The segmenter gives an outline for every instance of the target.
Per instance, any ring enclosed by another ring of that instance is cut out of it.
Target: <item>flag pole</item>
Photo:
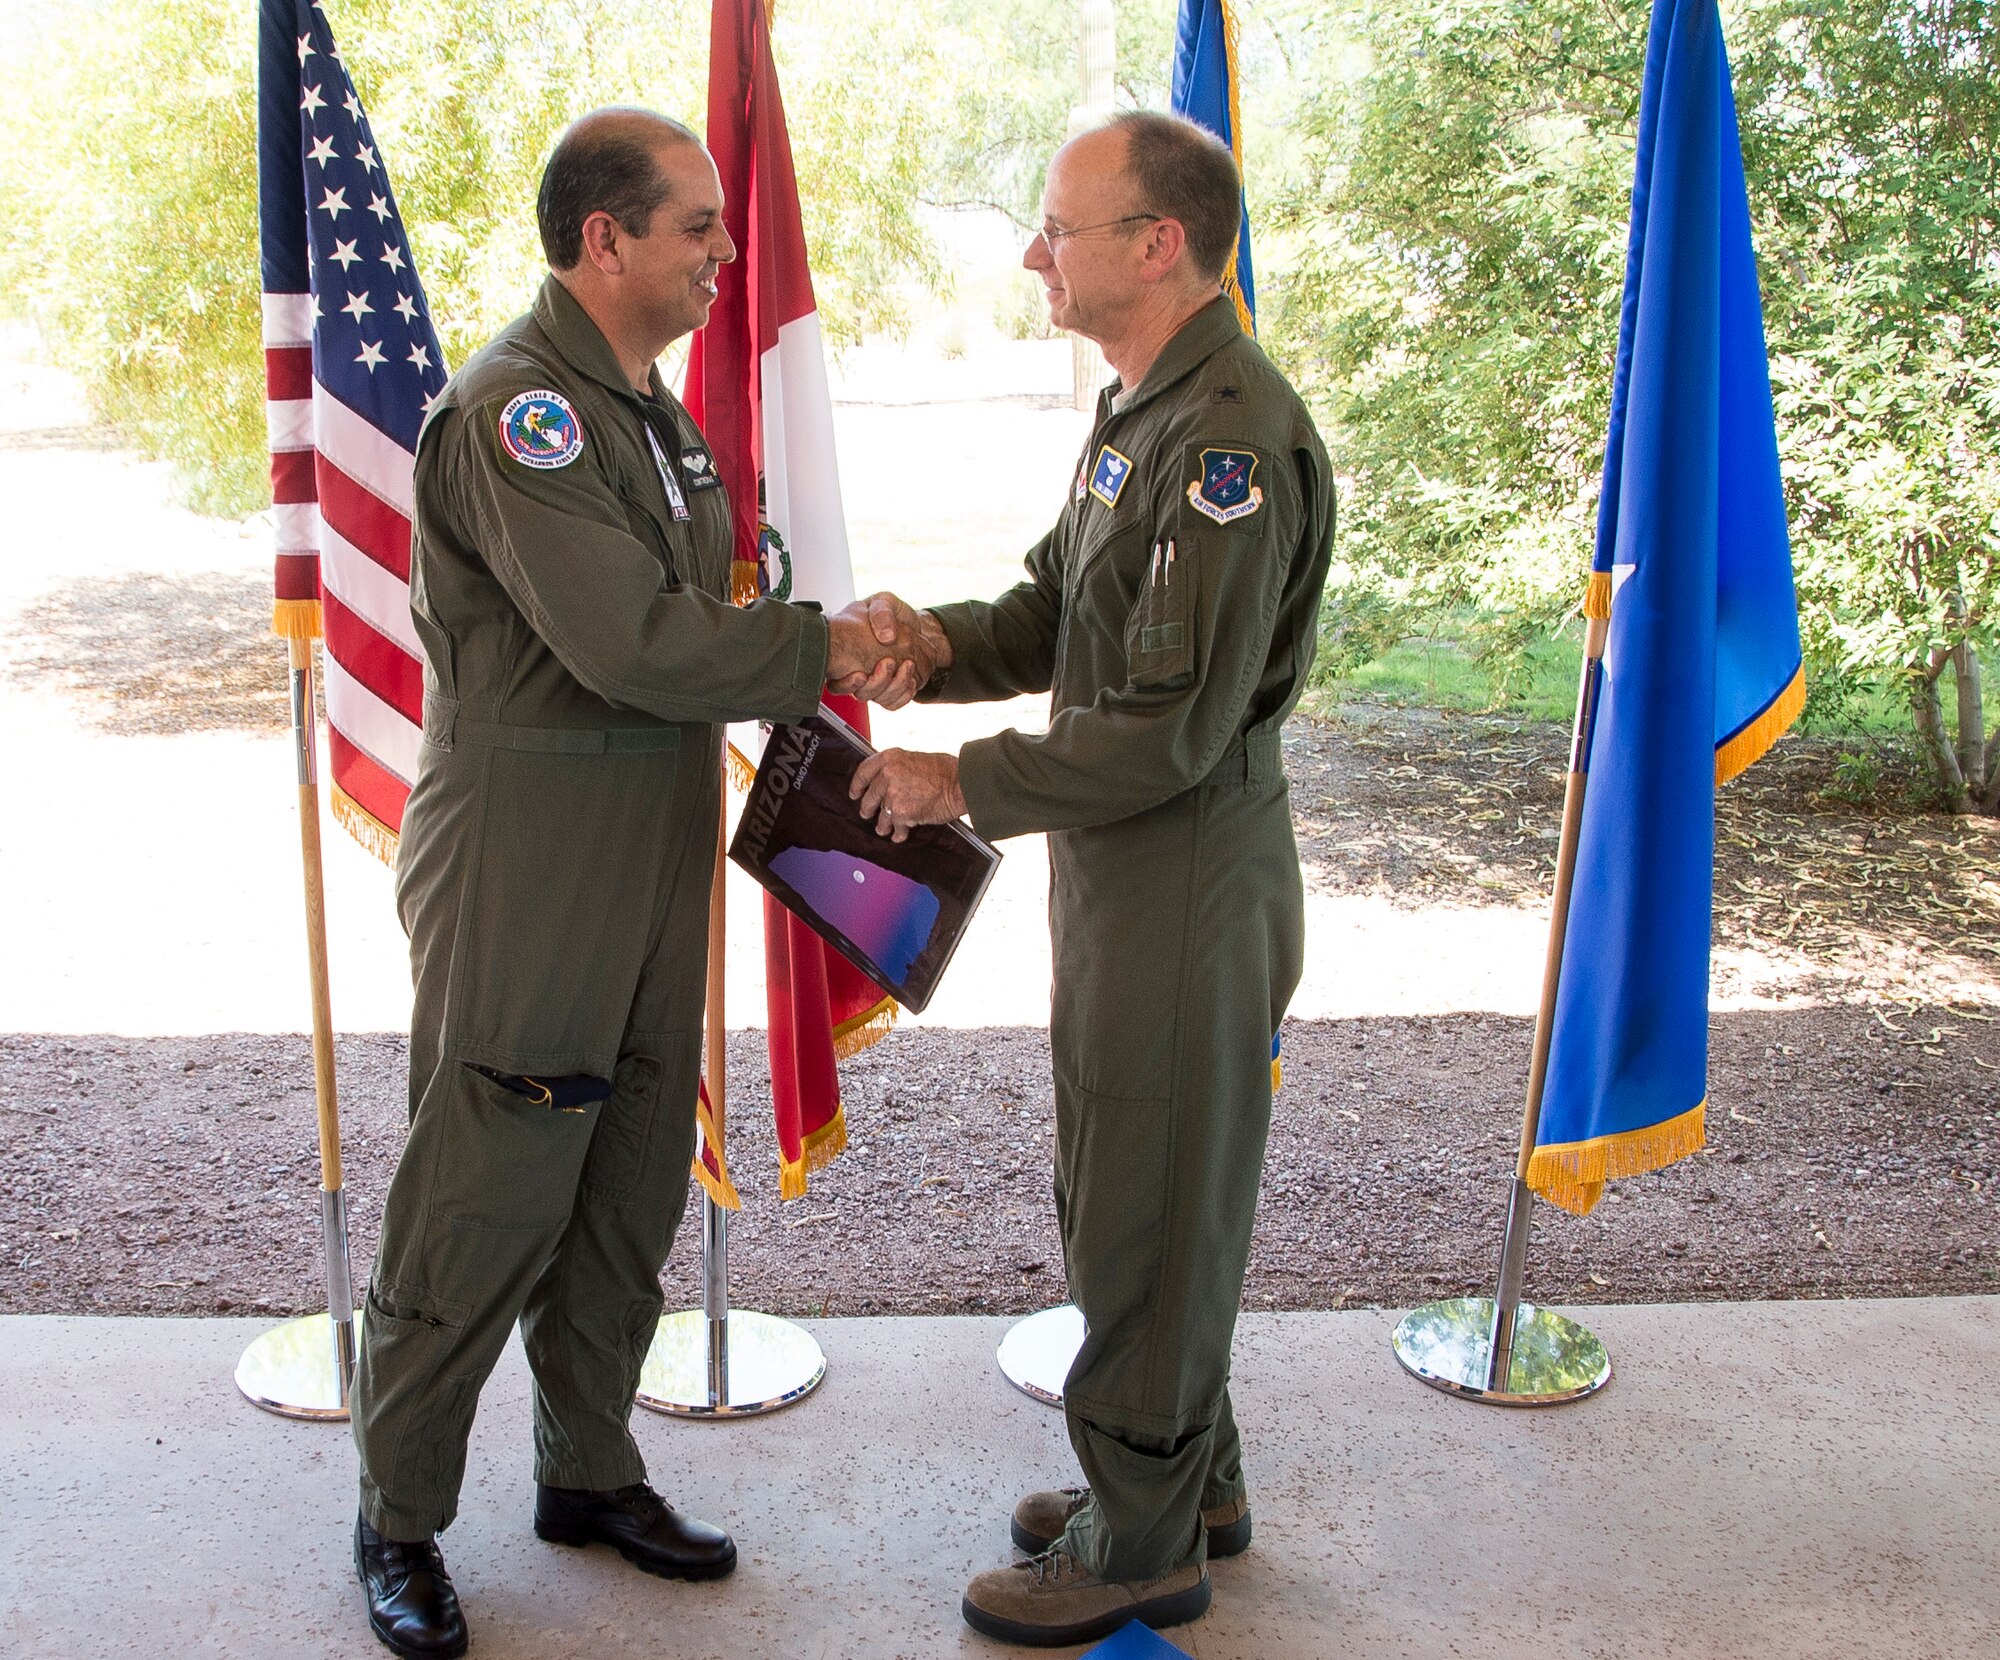
[[[254,1340],[244,1353],[234,1374],[239,1388],[255,1404],[281,1416],[328,1421],[346,1420],[355,1361],[355,1314],[351,1282],[331,1016],[319,802],[312,640],[307,636],[288,636],[291,715],[297,778],[312,1020],[312,1039],[321,1177],[321,1216],[328,1310],[284,1323]]]
[[[1588,617],[1565,791],[1549,935],[1516,1168],[1510,1185],[1495,1297],[1446,1299],[1414,1310],[1397,1326],[1392,1342],[1398,1360],[1419,1379],[1448,1393],[1493,1404],[1523,1406],[1559,1404],[1595,1393],[1610,1379],[1610,1360],[1600,1341],[1588,1329],[1553,1312],[1520,1300],[1532,1223],[1533,1194],[1527,1178],[1537,1141],[1577,860],[1577,852],[1609,625],[1607,616]]]
[[[702,1188],[702,1307],[663,1315],[644,1363],[635,1397],[636,1404],[670,1416],[711,1419],[753,1416],[784,1407],[810,1393],[823,1379],[827,1363],[817,1341],[800,1326],[776,1316],[730,1308],[728,1284],[728,1211]],[[720,821],[711,893],[706,981],[704,1080],[719,1148],[726,1137],[726,850],[728,838],[728,764],[725,744],[718,809]]]

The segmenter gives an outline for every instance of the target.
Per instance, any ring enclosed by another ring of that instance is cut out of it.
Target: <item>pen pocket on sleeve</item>
[[[1136,688],[1171,689],[1191,682],[1196,666],[1194,627],[1197,611],[1196,574],[1193,560],[1180,558],[1174,541],[1162,542],[1149,560],[1145,578],[1127,623],[1126,642],[1129,683]]]

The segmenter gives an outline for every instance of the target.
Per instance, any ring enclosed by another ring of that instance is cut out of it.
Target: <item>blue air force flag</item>
[[[1237,67],[1239,36],[1235,11],[1229,0],[1180,0],[1171,80],[1170,109],[1212,132],[1231,148],[1241,174],[1242,150]],[[1255,335],[1255,295],[1247,205],[1243,207],[1233,267],[1223,275],[1222,288],[1233,300],[1244,332]]]
[[[1805,700],[1798,623],[1740,141],[1716,0],[1655,0],[1643,87],[1628,261],[1596,550],[1585,611],[1610,621],[1594,722],[1582,718],[1577,764],[1588,776],[1530,1186],[1569,1211],[1587,1213],[1607,1179],[1657,1169],[1703,1144],[1715,786],[1756,761],[1794,719]]]

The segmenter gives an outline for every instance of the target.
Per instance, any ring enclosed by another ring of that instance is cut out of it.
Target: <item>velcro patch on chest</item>
[[[1090,478],[1089,491],[1108,507],[1115,507],[1132,469],[1132,462],[1129,458],[1107,444],[1101,448]]]
[[[549,470],[567,466],[581,454],[584,444],[584,431],[573,407],[564,397],[550,390],[538,389],[518,394],[503,407],[497,424],[502,449],[512,460],[535,470]]]
[[[1249,451],[1204,447],[1199,456],[1200,474],[1187,488],[1187,499],[1192,507],[1218,524],[1226,524],[1255,513],[1263,505],[1264,493],[1253,481],[1258,458]]]
[[[703,447],[696,446],[683,449],[680,457],[681,467],[686,477],[688,491],[696,492],[717,488],[721,482],[711,454]]]

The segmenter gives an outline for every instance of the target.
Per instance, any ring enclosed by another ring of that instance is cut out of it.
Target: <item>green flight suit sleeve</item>
[[[1217,440],[1184,443],[1178,469],[1160,478],[1146,540],[1175,543],[1171,581],[1143,581],[1123,626],[1128,675],[1123,685],[1106,686],[1091,703],[1058,711],[1044,734],[1005,732],[967,744],[960,754],[960,783],[975,829],[990,839],[1115,822],[1158,805],[1207,778],[1244,728],[1248,706],[1269,657],[1277,614],[1301,540],[1310,457],[1230,439],[1226,448],[1255,455],[1254,486],[1263,493],[1257,507],[1220,524],[1189,500],[1189,491],[1203,476],[1202,452]]]
[[[966,601],[930,608],[948,637],[953,653],[952,666],[923,689],[923,701],[964,702],[993,700],[1050,691],[1061,615],[1061,581],[1054,568],[1055,531],[1050,533],[1025,558],[1029,578],[993,601]]]
[[[476,528],[480,550],[493,574],[534,630],[577,681],[608,701],[672,721],[718,723],[759,718],[792,721],[817,709],[826,673],[829,629],[824,618],[803,608],[763,600],[744,609],[666,577],[659,562],[627,529],[623,506],[588,451],[561,468],[533,469],[502,454],[497,441],[501,397],[465,408],[455,431],[438,434],[454,451],[448,471],[464,521]]]

